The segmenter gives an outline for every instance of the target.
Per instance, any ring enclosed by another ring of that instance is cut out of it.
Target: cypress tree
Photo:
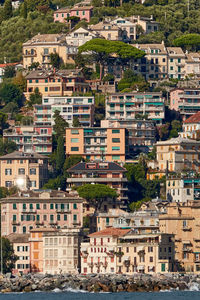
[[[20,10],[20,14],[25,20],[27,17],[27,3],[25,0],[24,3],[22,3]]]
[[[10,0],[6,0],[4,4],[3,12],[3,16],[4,20],[6,20],[12,17],[13,13],[12,15],[12,1]]]
[[[58,174],[61,175],[63,173],[63,169],[65,160],[65,155],[64,144],[64,140],[63,136],[59,136],[57,142],[56,160],[56,169]]]

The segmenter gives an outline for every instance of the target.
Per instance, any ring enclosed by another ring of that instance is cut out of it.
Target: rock
[[[31,292],[32,291],[31,286],[26,286],[23,291],[26,292]]]
[[[5,288],[7,289],[3,289],[2,288],[1,293],[11,293],[12,292],[11,288]]]
[[[109,286],[100,282],[98,282],[98,284],[101,288],[103,292],[109,292],[110,290],[109,291]]]
[[[32,291],[38,290],[37,289],[37,285],[36,284],[32,284],[31,287]]]

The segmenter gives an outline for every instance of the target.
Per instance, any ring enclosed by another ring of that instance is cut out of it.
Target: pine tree
[[[4,20],[6,20],[12,17],[13,13],[12,12],[12,1],[10,0],[6,0],[4,4],[3,12],[3,16]]]
[[[65,161],[65,155],[64,144],[64,140],[63,136],[59,136],[58,139],[57,145],[56,158],[56,169],[60,176],[63,172],[63,169]]]
[[[69,124],[64,120],[60,114],[60,113],[57,109],[54,113],[54,117],[53,115],[54,120],[53,131],[55,132],[56,136],[57,137],[65,135],[65,131],[66,127],[69,127]]]

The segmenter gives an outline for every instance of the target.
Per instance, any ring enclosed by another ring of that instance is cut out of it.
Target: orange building
[[[93,128],[87,127],[89,128],[66,128],[66,155],[80,155],[89,160],[98,160],[100,159],[108,161],[114,161],[123,162],[125,161],[126,147],[127,143],[126,134],[126,128]]]

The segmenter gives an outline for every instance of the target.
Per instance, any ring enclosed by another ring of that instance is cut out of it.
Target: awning
[[[143,251],[144,250],[144,246],[138,246],[137,248],[137,252]]]
[[[140,270],[144,270],[145,268],[145,266],[141,265],[142,266],[138,266],[137,269]]]
[[[185,244],[191,244],[191,241],[187,240],[183,240],[182,243]]]

